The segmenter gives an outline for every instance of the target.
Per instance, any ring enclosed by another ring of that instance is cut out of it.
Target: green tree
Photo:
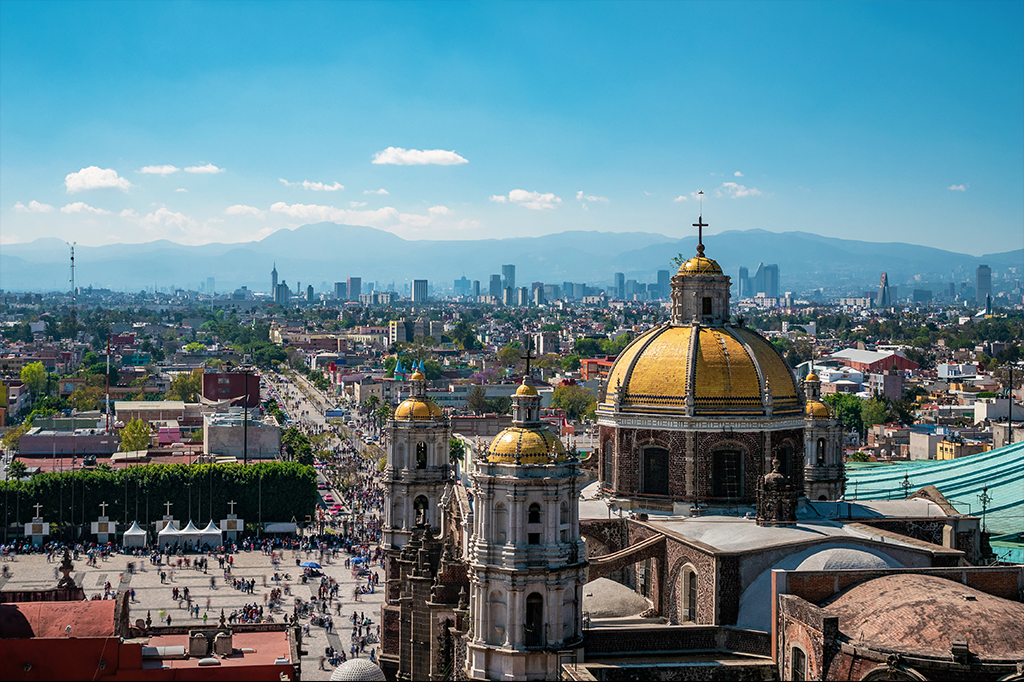
[[[8,429],[0,442],[3,448],[18,452],[20,447],[20,439],[31,427],[31,421],[26,421],[25,423]]]
[[[864,425],[862,417],[862,400],[854,395],[842,393],[836,393],[823,396],[822,400],[831,407],[836,418],[846,430],[864,434]]]
[[[570,419],[577,420],[587,413],[596,408],[596,396],[589,390],[577,385],[558,386],[554,390],[551,403],[552,407],[564,409]]]
[[[451,436],[449,443],[449,449],[450,463],[453,465],[463,461],[465,453],[465,445],[462,440]]]
[[[442,378],[442,366],[435,360],[426,360],[424,363],[425,376],[427,380],[437,380]]]
[[[561,366],[564,371],[575,371],[579,369],[581,365],[580,357],[579,355],[571,354],[562,359]]]
[[[122,452],[130,452],[144,450],[148,449],[150,442],[150,436],[151,432],[148,424],[140,419],[136,419],[131,421],[121,430],[121,442],[120,444]]]
[[[510,411],[512,403],[511,398],[507,397],[499,397],[494,399],[486,401],[487,405],[487,411],[493,412],[497,414],[506,414]]]
[[[488,403],[485,389],[481,386],[474,386],[467,392],[466,403],[468,409],[479,415],[488,410]]]
[[[26,365],[21,370],[20,377],[31,393],[34,400],[40,397],[47,382],[47,372],[42,362],[34,362]]]
[[[497,360],[504,365],[514,367],[519,363],[522,352],[521,346],[517,343],[510,343],[497,352]]]
[[[861,414],[862,421],[865,428],[877,424],[884,424],[890,421],[890,407],[887,401],[882,397],[877,395],[863,402]]]
[[[172,400],[175,399],[187,402],[196,402],[202,390],[202,379],[203,373],[202,369],[195,369],[188,373],[182,372],[175,375],[172,379],[170,388],[167,394],[167,398]]]
[[[6,468],[6,478],[16,480],[24,477],[27,472],[27,467],[25,463],[20,460],[13,460]]]
[[[385,370],[385,378],[393,378],[395,369],[398,361],[397,356],[388,356],[384,361],[383,366]]]
[[[849,460],[855,462],[870,462],[870,456],[863,452],[857,452],[850,455]]]
[[[187,353],[192,354],[204,352],[206,349],[206,345],[202,343],[198,342],[191,342],[184,346],[184,351]]]

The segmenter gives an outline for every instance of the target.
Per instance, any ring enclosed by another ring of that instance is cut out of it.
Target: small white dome
[[[380,668],[366,659],[360,658],[352,658],[336,668],[331,675],[330,680],[334,682],[342,681],[347,682],[386,682],[386,676]]]

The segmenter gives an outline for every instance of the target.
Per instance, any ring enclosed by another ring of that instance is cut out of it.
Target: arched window
[[[528,523],[541,523],[541,506],[537,503],[532,503],[528,509]]]
[[[790,680],[797,682],[801,682],[807,679],[806,658],[805,652],[801,649],[794,646],[791,650],[791,669]]]
[[[508,527],[508,514],[506,508],[503,504],[499,503],[494,510],[494,520],[495,542],[498,544],[505,544],[507,541]]]
[[[826,447],[824,438],[819,438],[817,442],[816,455],[816,460],[817,466],[824,466],[826,458],[825,457]]]
[[[712,297],[703,297],[702,304],[702,314],[705,316],[712,316]]]
[[[416,446],[416,457],[417,469],[425,469],[427,465],[427,447],[425,443],[419,442]]]
[[[565,524],[569,523],[569,509],[568,505],[563,501],[560,506],[560,524]]]
[[[543,645],[543,598],[541,594],[534,592],[529,595],[526,600],[525,637],[525,645],[528,647],[539,647]]]
[[[415,521],[416,525],[425,525],[429,523],[428,513],[429,509],[429,503],[426,497],[421,495],[414,499],[413,508],[415,512]]]
[[[780,463],[780,472],[790,479],[793,473],[793,455],[794,449],[791,443],[787,441],[781,445],[776,450],[775,455],[778,459]]]
[[[692,570],[687,572],[687,591],[686,595],[687,601],[687,610],[690,622],[698,623],[698,583],[697,574]]]

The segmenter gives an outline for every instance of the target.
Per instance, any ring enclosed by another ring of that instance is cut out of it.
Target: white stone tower
[[[498,434],[478,459],[473,479],[474,501],[474,528],[469,553],[471,589],[470,600],[471,636],[467,649],[466,672],[471,679],[506,680],[559,680],[559,657],[579,650],[582,643],[581,614],[586,554],[579,535],[578,501],[581,479],[578,460],[540,420],[540,397],[526,378],[513,397],[513,425]]]
[[[813,501],[841,499],[845,491],[845,467],[842,450],[842,428],[834,417],[830,407],[820,400],[820,378],[813,372],[805,378],[803,385],[806,401],[805,411],[804,444],[805,461],[804,474],[804,491],[807,499]]]
[[[450,477],[449,440],[449,424],[438,406],[426,397],[426,378],[421,372],[415,372],[410,379],[411,389],[410,397],[397,406],[388,429],[387,466],[382,477],[389,503],[383,525],[383,543],[385,548],[399,550],[408,543],[414,529],[432,529],[435,534],[440,528],[440,501]]]

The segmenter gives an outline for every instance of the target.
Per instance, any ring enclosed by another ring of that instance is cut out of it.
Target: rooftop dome
[[[516,391],[516,395],[525,396],[537,396],[538,394],[537,390],[533,386],[529,384],[524,382]]]
[[[678,271],[678,275],[723,275],[723,270],[715,260],[701,256],[696,256],[681,264]]]
[[[972,653],[982,659],[1024,660],[1024,640],[1021,636],[1020,624],[1024,621],[1024,604],[995,596],[942,577],[924,575],[896,574],[868,580],[847,590],[824,607],[829,614],[838,617],[841,632],[855,642],[901,650],[911,653],[948,657],[953,639],[965,638]]]
[[[426,379],[425,375],[421,371],[417,370],[409,377],[409,381],[425,381]]]
[[[804,381],[807,382],[820,382],[820,379],[816,373],[812,372],[808,374]]]
[[[619,411],[652,414],[681,414],[686,412],[688,392],[693,394],[693,415],[753,417],[765,415],[770,401],[773,415],[798,416],[803,410],[793,375],[772,345],[758,334],[743,327],[712,327],[668,325],[657,327],[639,336],[618,356],[609,374],[604,410],[612,409],[617,402]]]
[[[487,460],[492,463],[546,464],[555,461],[565,461],[565,449],[560,439],[545,426],[528,427],[512,426],[501,431],[491,442],[486,451]]]
[[[385,682],[387,678],[382,670],[378,666],[363,658],[352,658],[343,663],[332,672],[330,679],[333,682],[343,681],[344,682]]]
[[[412,421],[436,419],[442,417],[442,411],[436,404],[428,399],[420,397],[410,397],[401,403],[396,409],[394,415],[394,419],[398,421]]]
[[[832,415],[831,410],[828,405],[820,401],[814,400],[809,400],[805,407],[805,415],[814,419],[831,419]]]

